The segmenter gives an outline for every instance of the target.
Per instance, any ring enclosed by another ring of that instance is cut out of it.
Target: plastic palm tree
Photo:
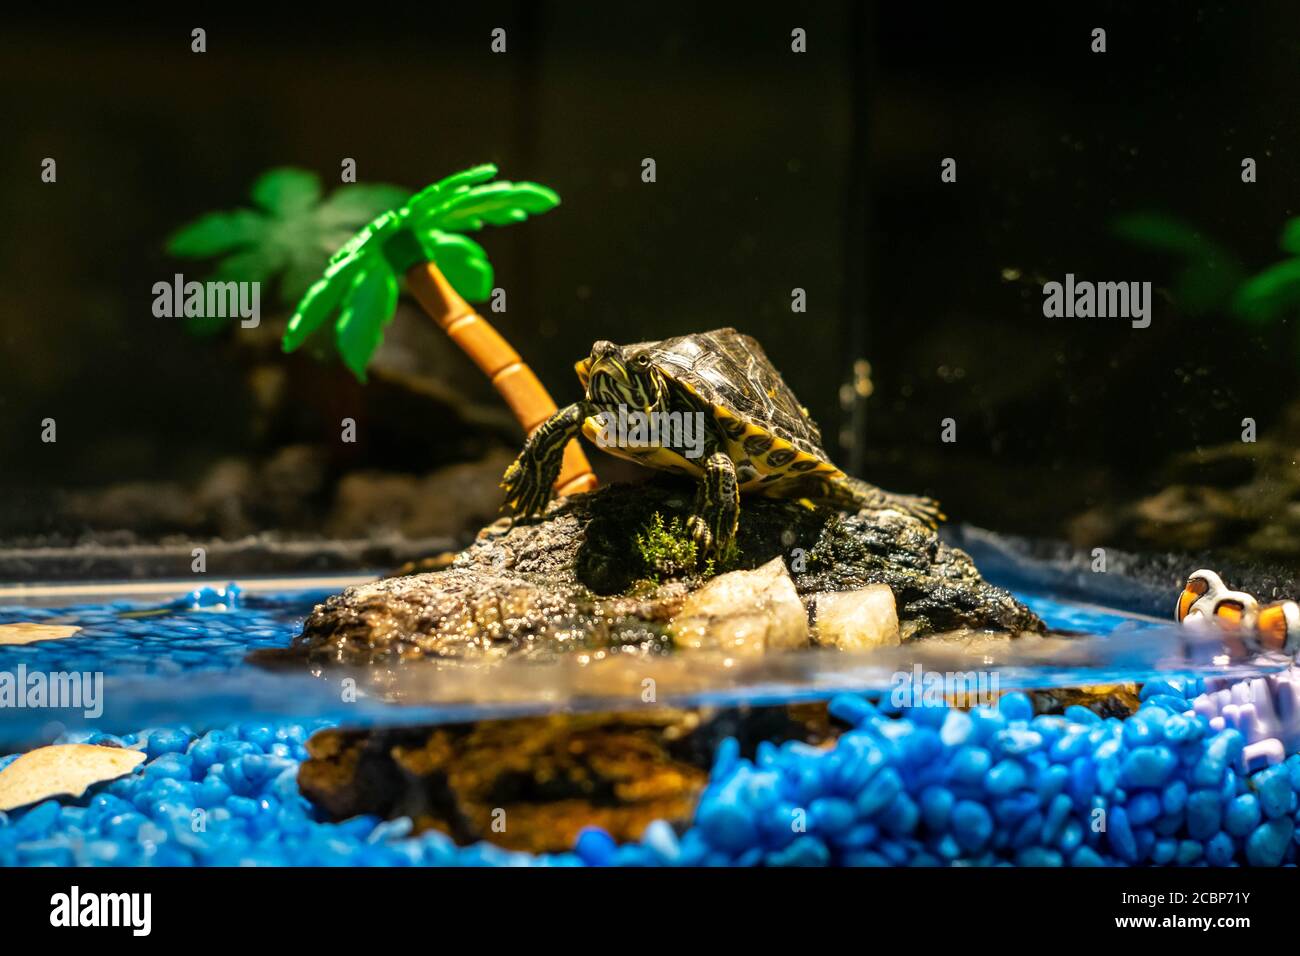
[[[493,269],[482,247],[462,233],[491,225],[509,225],[553,208],[560,200],[553,191],[536,183],[495,181],[496,166],[485,164],[454,174],[377,216],[342,245],[329,261],[321,277],[307,289],[286,329],[282,346],[287,353],[299,348],[314,333],[332,321],[335,343],[345,365],[363,382],[368,364],[394,314],[402,276],[418,304],[487,375],[524,429],[530,433],[558,410],[538,378],[500,334],[468,304],[488,298],[493,286]],[[565,495],[590,490],[597,482],[588,462],[575,440],[567,445],[555,493]]]

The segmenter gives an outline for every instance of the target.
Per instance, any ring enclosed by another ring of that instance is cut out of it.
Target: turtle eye
[[[633,357],[632,363],[637,369],[642,370],[649,368],[651,361],[650,356],[646,353],[642,352]]]

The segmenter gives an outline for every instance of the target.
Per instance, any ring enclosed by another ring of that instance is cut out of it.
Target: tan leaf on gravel
[[[121,777],[146,759],[144,752],[115,747],[75,744],[42,747],[24,754],[0,772],[0,812],[26,806],[54,796],[78,797],[91,785]]]
[[[31,622],[19,622],[0,626],[0,646],[11,645],[23,645],[37,642],[67,638],[77,633],[81,627],[66,625],[48,625]]]

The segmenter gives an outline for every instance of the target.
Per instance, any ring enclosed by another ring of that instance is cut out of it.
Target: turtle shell
[[[736,463],[741,486],[746,490],[766,485],[773,491],[783,478],[795,479],[814,472],[830,478],[842,475],[822,448],[820,431],[755,339],[729,328],[624,346],[624,355],[646,352],[664,376],[713,409],[714,417],[728,441],[728,452]]]

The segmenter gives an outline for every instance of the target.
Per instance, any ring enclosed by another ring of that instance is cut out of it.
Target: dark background
[[[136,538],[226,533],[220,523],[67,507],[68,496],[135,482],[145,489],[201,485],[217,461],[259,461],[294,443],[325,449],[327,479],[303,489],[301,509],[282,523],[301,534],[323,530],[339,476],[361,469],[419,475],[514,444],[496,401],[466,360],[402,312],[429,374],[471,405],[408,402],[301,354],[273,359],[284,370],[275,414],[261,412],[240,330],[206,341],[151,313],[153,282],[205,270],[163,254],[165,236],[202,212],[244,205],[251,180],[270,166],[301,165],[336,183],[341,158],[355,157],[360,180],[420,187],[454,170],[490,159],[505,176],[550,184],[565,202],[543,218],[482,234],[510,309],[492,317],[563,404],[578,395],[571,367],[597,337],[629,342],[731,324],[757,336],[821,426],[831,455],[887,488],[938,495],[952,518],[1030,535],[1065,536],[1080,513],[1159,492],[1171,456],[1238,439],[1246,415],[1266,434],[1286,417],[1300,363],[1289,319],[1248,327],[1220,310],[1192,317],[1169,289],[1176,264],[1115,237],[1113,216],[1152,209],[1192,220],[1257,271],[1281,258],[1276,238],[1295,212],[1300,9],[1293,4],[1122,4],[999,6],[967,4],[640,4],[544,3],[392,6],[353,17],[304,8],[289,15],[163,15],[134,24],[49,11],[8,19],[0,41],[0,491],[0,540],[65,544],[126,528]],[[1152,327],[1135,331],[1123,320],[1045,320],[1040,283],[1069,273],[1101,280],[1152,280],[1158,289]],[[870,360],[874,390],[855,417],[839,398],[855,357]],[[340,416],[359,419],[360,443],[338,446]],[[42,157],[58,159],[58,184],[40,183]],[[1241,157],[1258,159],[1259,182],[1240,182]],[[208,29],[208,53],[190,53],[192,27]],[[958,183],[940,183],[940,160],[958,159]],[[490,53],[491,29],[507,29],[508,54]],[[790,314],[791,288],[807,290],[808,313]],[[808,30],[808,53],[790,52],[791,28]],[[42,418],[58,420],[58,444],[40,442]],[[1091,29],[1107,28],[1108,52],[1090,53]],[[940,421],[956,419],[958,442],[940,443]],[[641,159],[656,159],[658,182],[641,183]],[[253,513],[271,531],[282,512]]]

